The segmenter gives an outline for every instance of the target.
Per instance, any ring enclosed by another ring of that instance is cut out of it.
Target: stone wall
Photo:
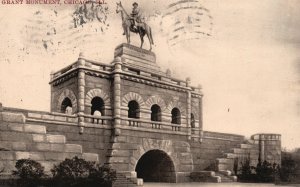
[[[237,135],[221,133],[204,131],[202,143],[196,142],[191,142],[191,149],[193,153],[194,169],[194,171],[211,170],[215,171],[218,168],[215,168],[216,160],[218,158],[223,158],[225,155],[225,153],[229,153],[232,149],[237,147],[241,144],[242,144],[246,137]]]
[[[28,158],[39,161],[45,168],[48,173],[55,163],[56,164],[66,158],[70,158],[76,156],[82,157],[91,161],[96,161],[103,164],[107,162],[107,155],[110,145],[111,129],[106,125],[98,126],[86,125],[84,134],[79,134],[79,130],[77,117],[73,115],[66,115],[51,113],[32,111],[20,110],[8,108],[4,108],[0,115],[0,164],[0,168],[5,168],[5,173],[8,174],[13,170],[16,160],[24,158]]]
[[[204,131],[202,142],[190,140],[189,135],[186,131],[176,131],[152,128],[129,126],[122,122],[120,128],[120,134],[113,139],[111,123],[98,124],[86,122],[84,126],[84,130],[82,133],[78,124],[78,117],[75,115],[68,115],[56,113],[51,113],[8,108],[2,108],[0,119],[0,146],[0,166],[5,168],[5,172],[11,172],[17,159],[26,158],[30,158],[39,161],[45,166],[47,171],[55,164],[66,158],[77,156],[102,163],[110,163],[117,171],[122,172],[128,176],[133,177],[137,176],[135,170],[140,159],[151,150],[157,150],[162,155],[166,155],[165,158],[170,158],[167,163],[174,164],[174,167],[167,165],[175,170],[168,174],[164,174],[163,180],[180,182],[189,181],[190,172],[197,172],[205,170],[212,171],[221,171],[228,170],[233,171],[234,161],[235,158],[243,159],[248,157],[256,163],[261,154],[261,142],[266,139],[264,153],[265,158],[280,158],[280,154],[276,152],[280,147],[280,140],[278,136],[264,134],[264,139],[255,140],[256,135],[250,140],[246,140],[243,136],[237,135]],[[273,150],[272,154],[268,153]]]

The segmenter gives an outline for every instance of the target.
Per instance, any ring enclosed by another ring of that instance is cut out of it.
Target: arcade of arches
[[[137,173],[137,177],[139,178],[143,178],[144,182],[163,182],[174,183],[176,182],[176,178],[175,169],[173,162],[169,156],[169,155],[164,152],[164,151],[159,150],[155,149],[157,150],[151,150],[145,153],[139,160],[136,166],[135,170]]]

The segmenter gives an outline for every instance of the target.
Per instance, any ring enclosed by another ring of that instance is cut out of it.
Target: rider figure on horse
[[[140,10],[138,6],[138,3],[134,2],[133,5],[133,7],[131,15],[133,21],[132,22],[131,28],[135,31],[137,31],[137,27],[138,23],[141,23],[142,22],[141,18],[141,14]]]

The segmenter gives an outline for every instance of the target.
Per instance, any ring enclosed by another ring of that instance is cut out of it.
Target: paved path
[[[248,186],[253,187],[286,187],[297,186],[295,185],[283,185],[265,184],[246,183],[176,183],[178,184],[170,183],[146,183],[145,182],[144,187],[250,187]],[[300,185],[300,184],[298,185],[299,187]]]

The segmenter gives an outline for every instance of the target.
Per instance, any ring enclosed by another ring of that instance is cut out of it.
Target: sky
[[[194,86],[201,85],[204,94],[203,103],[203,110],[204,130],[240,134],[248,137],[257,133],[277,133],[282,134],[282,147],[292,149],[300,147],[300,50],[300,0],[202,0],[170,6],[178,1],[144,0],[138,0],[139,5],[147,22],[152,28],[155,45],[153,49],[157,57],[157,62],[163,71],[170,69],[173,76],[184,80],[189,76]],[[0,4],[0,102],[7,107],[11,107],[46,111],[50,111],[50,73],[76,61],[80,52],[84,52],[87,58],[109,64],[113,59],[113,51],[116,46],[126,41],[122,34],[120,15],[116,14],[116,1],[106,1],[108,9],[106,22],[92,21],[75,28],[72,15],[77,6],[72,5],[15,5]],[[127,0],[122,2],[126,10],[130,13],[133,1]],[[139,39],[137,35],[132,35],[132,45],[139,45]],[[183,9],[187,6],[198,8]],[[148,48],[147,39],[144,48]],[[182,27],[179,31],[174,31]]]

